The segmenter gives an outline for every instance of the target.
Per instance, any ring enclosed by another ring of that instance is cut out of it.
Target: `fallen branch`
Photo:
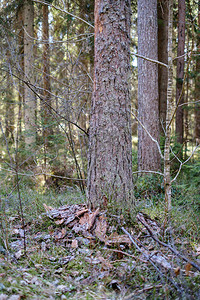
[[[169,249],[176,255],[182,259],[186,262],[190,264],[199,271],[200,271],[200,266],[195,263],[181,254],[175,249],[169,245],[161,241],[156,237],[155,236],[152,231],[150,227],[145,220],[144,216],[140,213],[137,215],[137,219],[145,226],[148,231],[150,235],[156,242],[165,247]]]
[[[123,298],[125,300],[134,299],[133,297],[147,291],[151,290],[155,288],[161,288],[162,286],[160,283],[159,285],[153,286],[149,286],[145,287],[142,289],[132,293],[129,295]]]
[[[139,251],[140,252],[143,254],[152,265],[154,268],[159,274],[162,282],[164,283],[164,279],[166,278],[177,290],[180,294],[182,297],[182,292],[180,288],[178,286],[172,279],[167,277],[166,275],[162,273],[154,263],[150,256],[151,255],[149,255],[145,253],[140,248],[137,244],[137,240],[133,237],[131,235],[124,227],[121,227],[122,231],[128,236],[131,241]]]
[[[108,249],[110,248],[104,250],[108,251],[112,251],[113,252],[122,254],[132,258],[136,260],[138,260],[144,263],[147,263],[149,261],[146,261],[140,258],[135,256],[123,251],[115,249]]]

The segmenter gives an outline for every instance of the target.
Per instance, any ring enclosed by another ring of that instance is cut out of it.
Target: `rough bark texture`
[[[18,65],[19,70],[19,74],[23,74],[24,72],[24,32],[23,9],[23,5],[19,5],[17,11],[17,17],[16,24],[18,39],[18,43],[19,67]],[[24,86],[20,80],[19,79],[19,84],[18,91],[19,89],[18,100],[18,104],[19,102],[18,109],[18,118],[19,134],[19,138],[21,137],[22,139],[22,126],[23,116],[22,109],[24,101]]]
[[[89,140],[88,171],[88,195],[89,201],[92,207],[102,206],[106,204],[105,197],[120,205],[131,197],[132,187],[132,164],[131,141],[130,110],[129,79],[130,64],[129,60],[130,52],[129,48],[130,44],[130,0],[118,0],[114,1],[106,0],[95,0],[95,52],[93,97],[92,101]]]
[[[50,78],[50,59],[49,38],[49,28],[48,7],[47,5],[43,5],[42,9],[43,15],[43,24],[42,28],[43,38],[44,43],[43,46],[43,100],[44,98],[42,109],[43,107],[43,119],[44,127],[43,131],[44,131],[45,144],[48,145],[47,141],[49,133],[50,134],[52,134],[52,130],[50,126],[51,119],[50,112],[50,108],[48,105],[52,106],[51,105],[51,96],[50,91],[51,93]]]
[[[140,58],[138,60],[138,104],[139,120],[155,140],[159,141],[159,116],[158,93],[158,66],[156,64]],[[150,1],[146,0],[138,0],[138,54],[154,60],[158,60],[158,45],[157,43],[158,39],[157,10],[157,1],[155,0]],[[152,140],[139,123],[138,128],[138,167],[139,171],[144,170],[151,170],[156,171],[160,169],[160,155],[156,143],[152,141]]]
[[[43,5],[42,8],[43,17],[42,28],[42,37],[44,42],[43,47],[43,99],[41,103],[41,108],[42,118],[43,128],[44,150],[44,161],[45,169],[47,166],[47,157],[50,153],[51,151],[50,149],[52,145],[51,146],[50,140],[52,139],[53,133],[52,125],[51,106],[51,96],[50,91],[51,93],[50,78],[50,59],[49,38],[49,16],[48,5]],[[45,181],[47,180],[46,175],[44,175]]]
[[[24,70],[25,76],[24,74],[24,79],[34,85],[33,69],[34,61],[34,55],[33,57],[34,48],[33,50],[34,45],[33,41],[34,33],[34,7],[32,1],[26,0],[24,3]],[[24,100],[25,104],[24,109],[25,133],[25,141],[26,149],[29,150],[34,144],[36,139],[35,130],[35,109],[36,103],[34,94],[25,83],[24,88]]]
[[[14,112],[15,106],[15,102],[12,100],[14,99],[13,92],[13,84],[12,79],[11,81],[8,75],[7,81],[8,87],[6,91],[6,96],[5,101],[6,99],[6,105],[5,110],[6,108],[5,115],[5,124],[6,126],[5,131],[5,135],[7,139],[9,142],[13,142],[14,140],[14,136],[15,120],[15,116]],[[9,57],[8,58],[8,65],[9,63]],[[9,54],[7,55],[9,56]]]
[[[195,93],[195,99],[196,101],[200,100],[200,56],[197,56],[196,67],[196,76]],[[200,105],[199,102],[196,106],[195,111],[195,136],[199,143],[200,143]],[[197,49],[199,55],[200,53],[200,0],[198,3],[198,28],[197,45]]]
[[[172,92],[173,84],[173,41],[172,37],[173,29],[173,0],[169,0],[169,5],[168,26],[168,77],[167,98],[167,105],[166,122],[165,137],[164,158],[164,176],[165,196],[166,212],[169,212],[171,209],[171,187],[170,166],[170,149],[171,133],[172,117],[174,108],[173,101],[173,96]]]
[[[182,96],[180,100],[179,100],[181,93],[183,85],[184,71],[184,63],[185,57],[182,55],[184,55],[185,43],[185,15],[186,7],[185,0],[179,0],[178,3],[178,35],[177,62],[176,85],[176,103],[182,104],[184,101],[184,95]],[[180,107],[177,109],[176,116],[176,128],[177,142],[182,144],[183,142],[183,109],[184,108]]]
[[[168,0],[159,0],[158,3],[158,60],[166,64],[168,63]],[[158,68],[158,78],[159,100],[159,106],[160,128],[160,133],[163,137],[164,133],[163,127],[164,129],[166,125],[166,120],[167,98],[167,84],[168,72],[166,67],[159,65]]]

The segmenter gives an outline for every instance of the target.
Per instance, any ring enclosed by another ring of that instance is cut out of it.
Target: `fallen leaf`
[[[119,235],[115,232],[111,234],[106,241],[105,245],[106,243],[106,245],[113,244],[130,244],[130,239],[126,236],[128,235]]]
[[[43,241],[41,244],[41,249],[44,253],[46,250],[46,243]]]
[[[195,248],[196,252],[196,256],[200,256],[200,244],[196,247]]]
[[[14,254],[17,260],[18,259],[23,255],[23,254],[21,249]]]
[[[190,274],[191,267],[192,267],[190,263],[187,263],[185,266],[185,270],[186,276],[189,276]]]
[[[19,229],[15,229],[17,228],[13,229],[12,235],[13,234],[14,236],[14,234],[18,235],[19,233]]]
[[[107,218],[103,216],[99,216],[99,217],[96,221],[95,235],[100,239],[100,240],[105,242],[105,241],[107,238],[106,234],[108,225],[107,222]]]
[[[78,248],[78,241],[75,239],[73,239],[72,242],[71,247],[74,248]]]
[[[180,273],[180,267],[178,265],[178,267],[174,269],[175,274],[177,277]]]
[[[56,225],[60,225],[63,224],[64,220],[65,221],[64,217],[63,219],[60,219],[55,221]]]
[[[43,205],[46,211],[49,212],[51,210],[53,210],[53,207],[49,206],[47,206],[44,202]]]
[[[98,258],[101,263],[102,268],[105,270],[113,268],[113,266],[109,261],[105,259],[101,256],[99,257]]]
[[[87,210],[89,209],[83,209],[83,210],[76,212],[76,216],[79,217],[89,211]]]

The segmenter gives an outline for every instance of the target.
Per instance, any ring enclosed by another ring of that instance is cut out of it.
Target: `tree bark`
[[[33,1],[25,0],[24,3],[24,74],[24,79],[30,83],[30,84],[34,84],[34,71],[33,73],[34,65],[34,54],[33,56],[34,48],[33,50],[34,44],[33,40],[34,34],[34,8]],[[30,89],[25,83],[24,88],[24,111],[25,133],[25,145],[27,150],[30,150],[34,145],[36,140],[35,119],[35,115],[36,101],[34,93]]]
[[[43,121],[44,129],[43,127],[43,132],[46,146],[48,146],[48,138],[49,134],[53,134],[51,126],[51,120],[50,109],[49,104],[51,107],[51,98],[50,71],[50,59],[49,38],[49,17],[48,5],[44,5],[42,6],[43,18],[42,28],[43,38],[43,43],[44,41],[43,48],[43,99],[44,99],[42,107]]]
[[[174,107],[173,102],[173,96],[172,92],[173,84],[173,41],[172,37],[173,29],[173,0],[169,0],[169,4],[168,25],[168,77],[167,98],[167,107],[166,122],[165,137],[164,158],[164,176],[165,198],[165,209],[167,213],[171,210],[171,186],[170,165],[170,151],[171,131],[171,127],[173,111]]]
[[[152,137],[159,142],[159,116],[158,93],[158,64],[139,58],[138,61],[138,116],[139,120]],[[150,1],[146,0],[138,0],[138,54],[154,60],[158,60],[158,36],[157,13],[157,1],[155,0]],[[144,170],[149,170],[156,171],[160,170],[160,155],[156,143],[153,141],[139,123],[138,128],[138,167],[139,171]]]
[[[196,69],[195,88],[195,101],[199,101],[200,99],[200,56],[198,55],[196,59]],[[198,141],[200,144],[200,103],[197,103],[195,109],[195,137]],[[198,25],[197,42],[197,53],[200,54],[200,0],[198,3]]]
[[[184,100],[184,96],[183,94],[180,100],[179,99],[180,97],[183,85],[184,71],[184,65],[185,56],[184,58],[185,40],[185,15],[186,7],[185,0],[179,0],[178,3],[178,35],[177,62],[176,85],[176,104],[179,100],[179,106],[180,105],[183,104]],[[179,107],[177,110],[176,115],[176,130],[177,142],[183,145],[183,107]]]
[[[94,75],[94,80],[89,137],[88,168],[88,197],[91,207],[104,206],[105,202],[105,196],[109,201],[113,200],[116,205],[122,206],[126,201],[130,200],[132,191],[132,169],[130,107],[129,82],[130,62],[130,15],[131,13],[129,0],[117,0],[113,2],[109,0],[95,0],[95,52]]]
[[[158,60],[166,64],[168,63],[168,0],[159,0],[158,3]],[[167,99],[167,84],[168,72],[166,67],[159,65],[158,68],[158,78],[159,100],[159,109],[160,129],[160,133],[163,137],[164,135],[164,129],[166,125],[166,121]]]
[[[43,5],[42,8],[42,14],[43,18],[42,23],[42,27],[43,49],[43,99],[41,102],[41,112],[43,128],[44,150],[44,166],[46,170],[47,168],[47,157],[51,152],[50,148],[52,146],[50,142],[52,138],[53,134],[52,123],[51,108],[51,96],[50,73],[50,59],[49,36],[49,10],[48,5]],[[45,182],[47,180],[46,175],[44,175]]]
[[[23,11],[24,9],[23,4],[19,4],[18,8],[17,9],[16,24],[18,39],[18,46],[19,66],[19,74],[23,74],[24,72],[24,35],[23,26],[24,28]],[[22,140],[22,130],[23,114],[22,110],[24,102],[24,87],[23,83],[19,80],[19,84],[18,105],[18,121],[19,130],[18,128],[19,134],[19,139]]]

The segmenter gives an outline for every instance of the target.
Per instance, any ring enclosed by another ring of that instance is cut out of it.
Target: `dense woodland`
[[[0,0],[0,7],[0,96],[0,278],[0,299],[196,299],[200,298],[200,241],[199,237],[200,209],[200,1],[194,0],[114,0],[32,0]]]

